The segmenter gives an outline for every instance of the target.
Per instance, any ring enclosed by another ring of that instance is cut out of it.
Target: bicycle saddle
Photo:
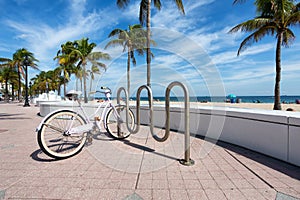
[[[70,100],[77,100],[79,95],[83,94],[82,93],[81,91],[69,90],[71,91],[67,92],[66,97]]]

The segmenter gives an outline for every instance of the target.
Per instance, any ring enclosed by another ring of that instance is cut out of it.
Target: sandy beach
[[[205,103],[197,102],[191,102],[190,106],[193,107],[201,107],[205,106],[214,107],[214,106],[219,107],[225,107],[238,108],[257,109],[269,110],[273,110],[273,103],[235,103],[209,102]],[[282,111],[286,111],[288,109],[292,109],[294,113],[295,112],[300,112],[300,104],[281,104],[282,108]],[[179,105],[183,106],[183,102],[171,102],[171,105]],[[154,105],[163,105],[166,103],[162,101],[161,102],[154,101]],[[130,101],[130,105],[134,105],[137,103],[134,101]],[[147,104],[147,101],[141,101],[141,105],[143,105]]]
[[[210,103],[197,103],[197,105],[202,106],[221,106],[230,107],[241,108],[258,109],[273,110],[273,103],[214,103],[208,102]],[[289,108],[293,109],[293,111],[300,112],[300,104],[281,104],[282,108],[282,111],[286,111]]]

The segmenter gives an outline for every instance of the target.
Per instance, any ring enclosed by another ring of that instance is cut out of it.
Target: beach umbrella
[[[236,95],[232,94],[229,94],[227,97],[231,99],[234,98],[236,98]]]

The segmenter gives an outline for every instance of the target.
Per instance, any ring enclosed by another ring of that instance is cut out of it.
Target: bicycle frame
[[[79,110],[76,111],[67,109],[62,109],[56,110],[50,113],[46,116],[44,118],[35,131],[39,131],[42,127],[42,126],[45,122],[46,119],[54,113],[60,111],[64,111],[66,110],[71,111],[80,116],[79,111],[80,110],[81,111],[83,115],[82,115],[85,120],[88,123],[83,125],[71,128],[68,129],[65,134],[71,136],[71,135],[82,134],[80,133],[91,131],[96,126],[100,131],[101,129],[100,122],[102,121],[105,129],[106,128],[107,128],[106,120],[105,120],[107,115],[110,108],[114,109],[114,113],[116,118],[120,118],[116,109],[112,102],[111,97],[110,99],[111,90],[107,88],[105,92],[99,91],[95,91],[97,92],[104,93],[106,97],[106,100],[100,103],[95,112],[90,116],[87,114],[79,99],[77,99]],[[101,114],[101,118],[98,117],[97,114],[103,106],[104,105],[105,105],[103,109]],[[89,117],[94,116],[94,121],[91,121]],[[72,127],[73,123],[73,119],[69,126],[70,127]]]

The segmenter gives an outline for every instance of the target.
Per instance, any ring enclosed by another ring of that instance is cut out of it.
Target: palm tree
[[[37,77],[32,78],[31,81],[33,81],[33,86],[34,90],[38,90],[40,92],[38,93],[42,93],[46,92],[47,86],[46,88],[46,83],[49,79],[47,81],[47,72],[43,71],[42,71],[37,75],[35,76]]]
[[[34,69],[38,69],[37,65],[38,64],[34,63],[39,61],[33,56],[35,55],[27,50],[28,49],[23,48],[22,49],[18,49],[13,55],[12,65],[17,68],[18,76],[19,89],[18,90],[18,100],[20,100],[21,88],[21,73],[24,79],[25,77],[24,66],[24,62],[26,55],[27,57],[29,62],[29,66],[33,68]]]
[[[101,59],[107,60],[111,58],[110,57],[107,53],[97,52],[92,52],[96,45],[95,43],[90,43],[88,42],[89,38],[84,38],[80,40],[76,40],[74,43],[74,47],[69,55],[73,56],[73,55],[79,59],[79,62],[77,66],[81,66],[83,70],[83,75],[84,95],[84,102],[87,103],[88,101],[87,97],[86,80],[86,75],[87,69],[86,71],[86,66],[88,62],[91,62],[93,66],[102,67],[100,68],[104,68],[107,66],[103,63],[97,61]]]
[[[151,41],[151,29],[150,31],[151,23],[151,0],[141,0],[140,5],[139,22],[140,20],[141,25],[142,25],[146,24],[147,32],[147,84],[150,88],[151,84],[151,68],[150,63],[151,65],[151,51],[150,47]],[[183,0],[174,0],[174,1],[177,6],[177,7],[182,14],[185,14],[184,7],[182,1]],[[117,5],[119,8],[123,8],[127,6],[130,1],[131,0],[117,0]],[[158,9],[159,11],[161,8],[161,0],[153,0],[154,4],[154,7]]]
[[[67,92],[66,90],[66,86],[68,82],[70,79],[71,73],[74,71],[75,67],[75,63],[77,62],[77,58],[75,55],[71,55],[72,52],[74,48],[74,43],[70,41],[65,42],[67,43],[61,45],[61,49],[57,52],[57,56],[53,60],[58,59],[59,67],[56,68],[56,72],[60,74],[61,72],[63,75],[64,79],[63,83],[64,87],[64,96],[65,96]]]
[[[5,82],[5,79],[3,75],[5,74],[4,69],[5,68],[11,67],[11,59],[7,58],[0,58],[0,82]],[[8,93],[8,89],[6,84],[5,94],[5,98],[6,100]]]
[[[11,66],[7,66],[5,67],[1,67],[0,70],[0,81],[5,83],[5,99],[8,103],[9,99],[9,90],[8,88],[9,84],[12,84],[12,89],[13,87],[13,83],[16,79],[17,77],[17,73],[14,68],[9,67]],[[12,90],[12,96],[13,94],[13,88]]]
[[[95,77],[95,74],[100,74],[100,69],[96,66],[93,65],[89,71],[88,69],[88,72],[90,76],[91,80],[90,78],[90,93],[92,90],[92,83]]]
[[[73,72],[76,78],[76,90],[80,90],[77,88],[79,88],[78,85],[78,81],[79,79],[81,86],[82,84],[82,80],[83,76],[82,69],[80,67],[76,67]],[[82,86],[81,89],[82,91]]]
[[[275,97],[273,110],[281,110],[280,95],[281,66],[281,46],[289,46],[294,39],[295,35],[290,28],[291,26],[299,24],[300,20],[300,13],[297,7],[292,0],[283,0],[279,1],[271,0],[256,0],[255,3],[259,16],[255,18],[239,24],[233,28],[229,32],[231,33],[239,31],[250,32],[252,33],[244,39],[240,45],[237,55],[240,55],[240,53],[253,43],[259,41],[266,35],[275,36],[277,40],[276,49],[276,73],[274,95]]]
[[[139,24],[135,24],[137,25],[129,26],[128,29],[129,30],[115,29],[109,34],[109,37],[113,37],[115,36],[119,37],[117,39],[113,39],[110,41],[108,43],[105,47],[105,49],[108,47],[112,46],[119,45],[123,46],[123,53],[127,48],[127,91],[129,95],[130,93],[130,62],[131,60],[134,66],[136,65],[136,61],[134,53],[135,50],[139,55],[143,55],[146,48],[145,49],[147,39],[146,34],[148,33],[144,30],[143,30],[141,25]],[[154,44],[155,44],[153,40],[150,41]]]
[[[11,61],[11,59],[7,58],[2,58],[4,57],[1,58],[0,56],[0,61],[1,65],[0,63],[0,68],[4,66],[4,67],[8,65]]]
[[[58,92],[58,96],[62,95],[61,94],[61,86],[67,83],[64,81],[66,80],[64,76],[61,75],[61,70],[60,66],[56,68],[55,68],[53,72],[54,72],[53,75],[53,79],[54,81],[52,82],[55,82],[56,89]]]
[[[14,68],[13,64],[11,59],[7,58],[0,58],[0,68],[6,67],[10,68]],[[13,102],[15,98],[14,91],[16,83],[17,77],[13,77],[16,79],[14,80],[10,80],[11,85],[12,89],[12,100]]]

